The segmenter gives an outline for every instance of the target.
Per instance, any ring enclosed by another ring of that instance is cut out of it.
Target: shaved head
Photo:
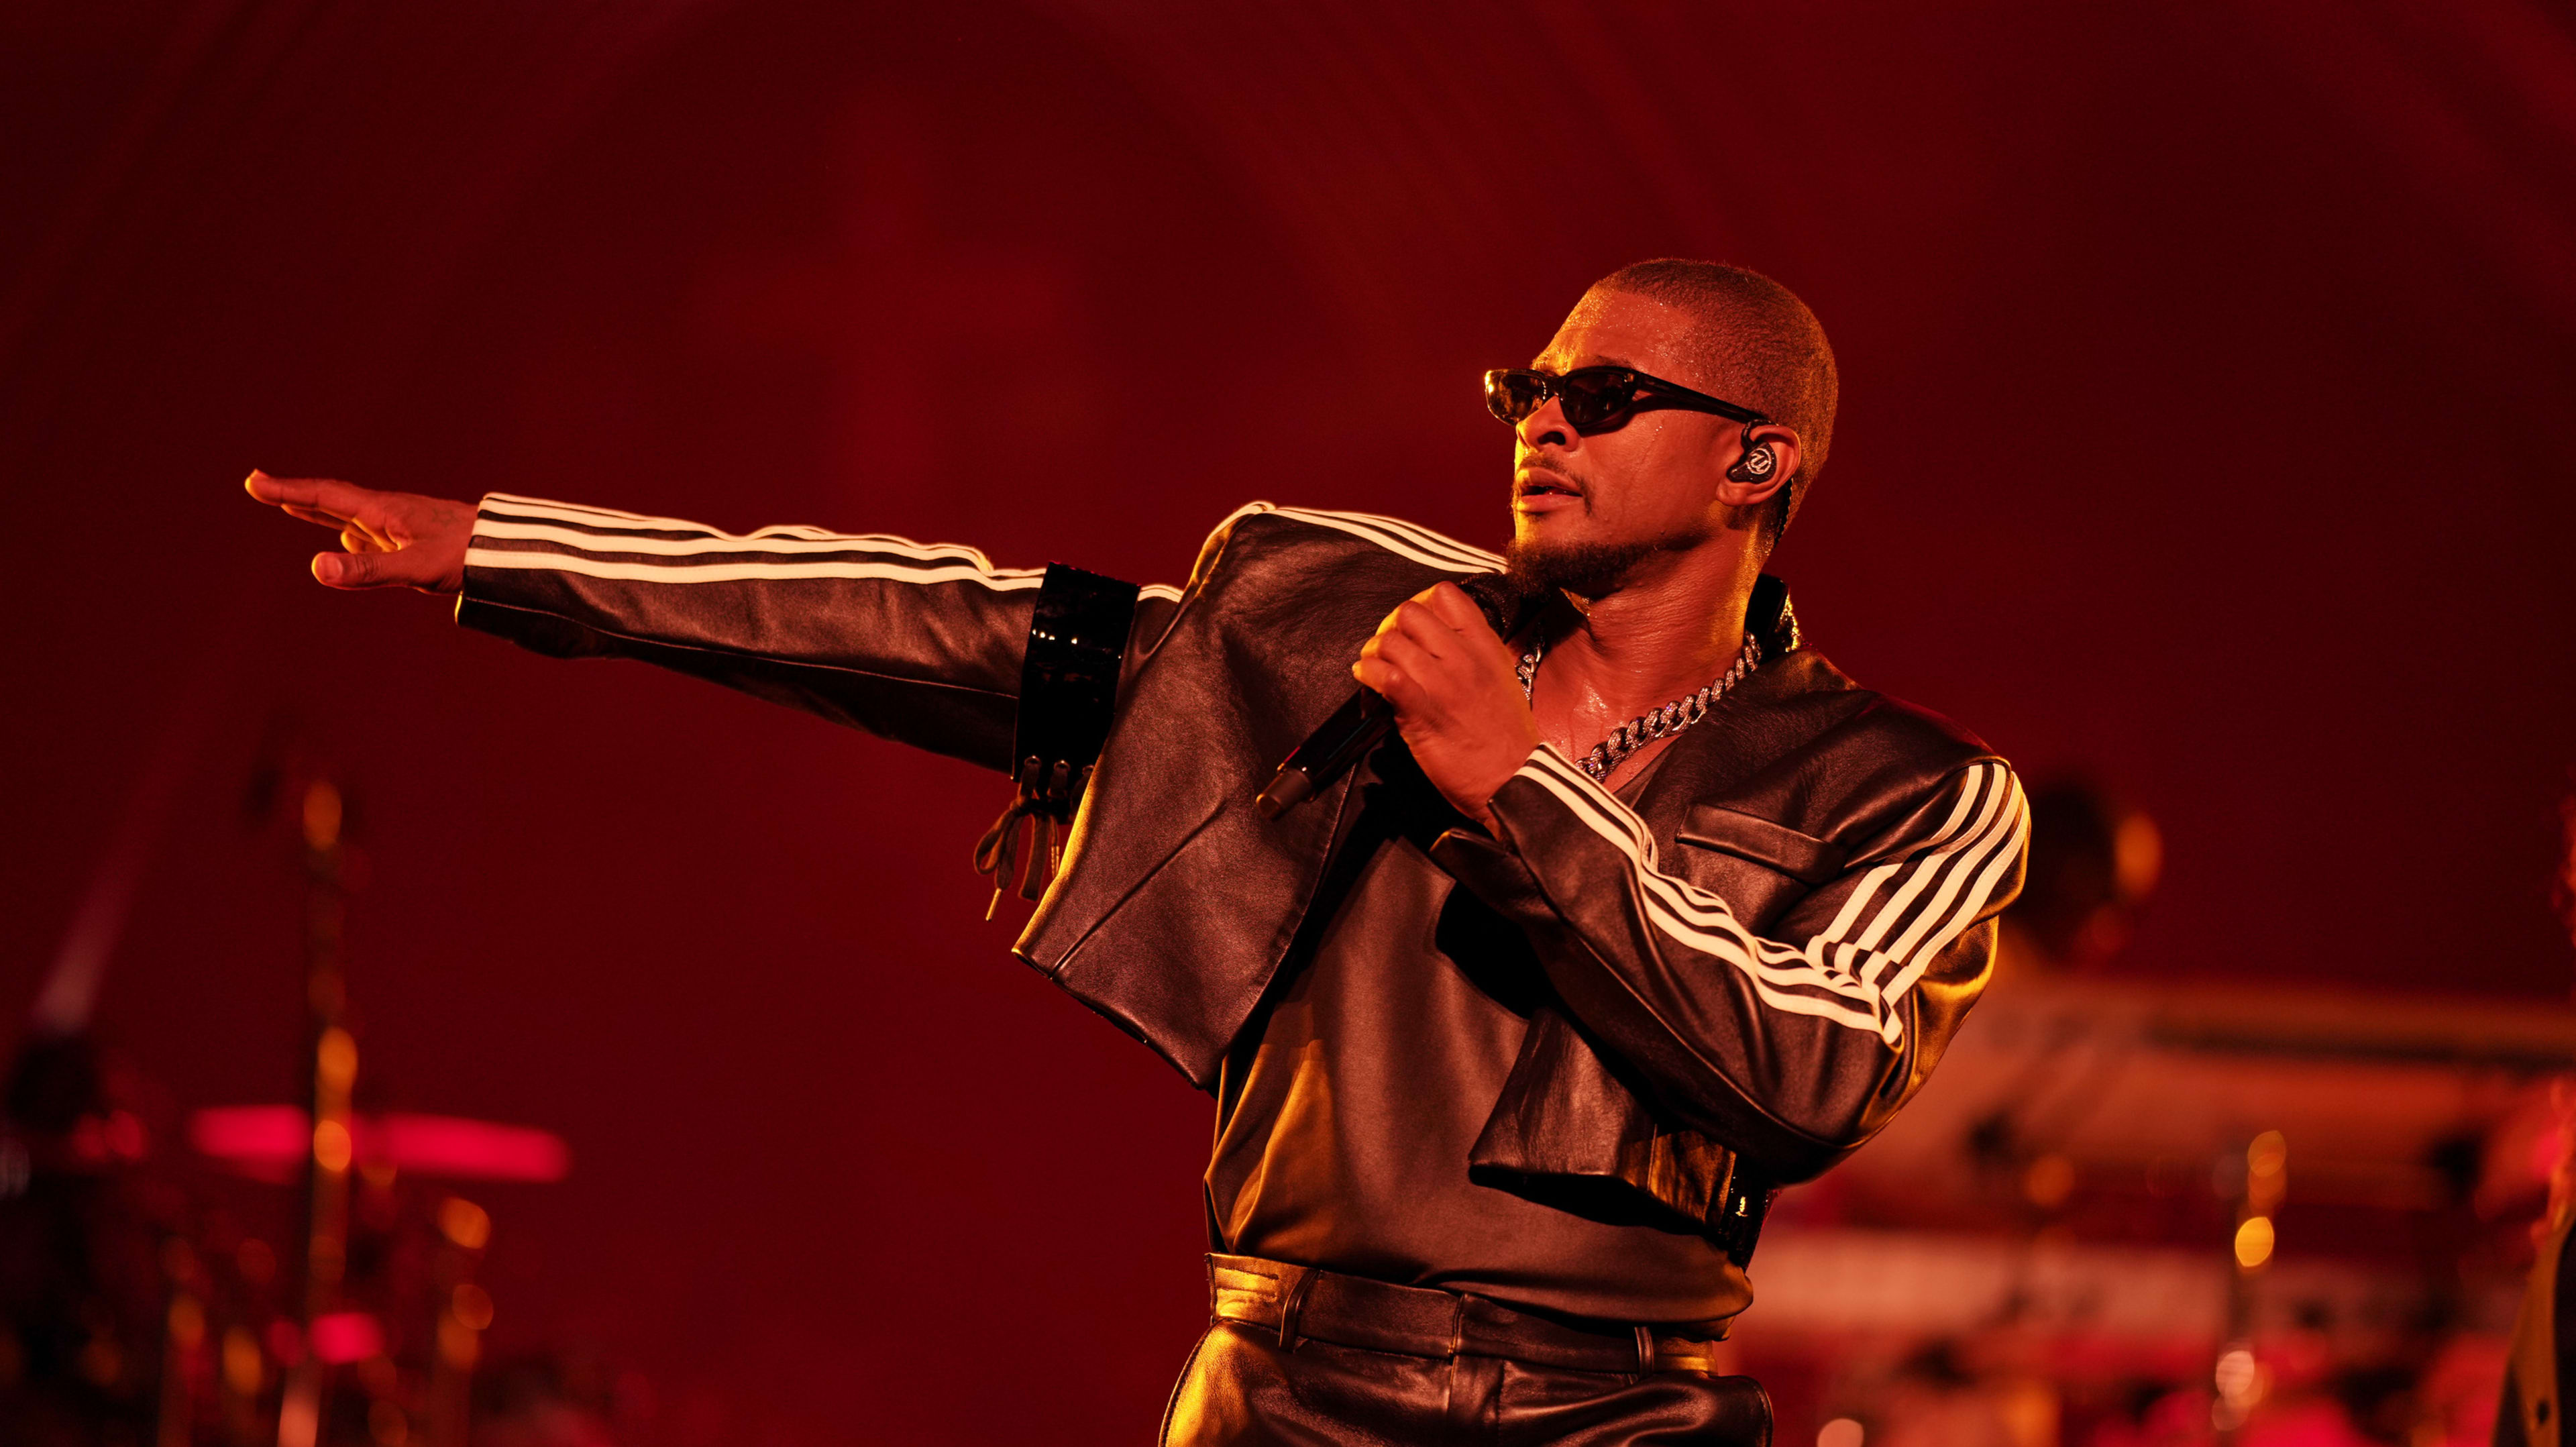
[[[1694,321],[1681,349],[1699,375],[1669,379],[1760,411],[1798,433],[1801,457],[1796,474],[1767,505],[1764,527],[1765,544],[1776,544],[1827,461],[1839,388],[1836,362],[1823,328],[1806,305],[1783,285],[1751,270],[1713,262],[1668,258],[1635,263],[1601,279],[1591,290],[1639,294],[1689,313]]]

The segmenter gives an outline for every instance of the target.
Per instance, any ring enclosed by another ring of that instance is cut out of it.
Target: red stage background
[[[1006,4],[860,7],[813,0],[463,0],[430,8],[204,0],[11,6],[0,20],[0,452],[8,483],[0,788],[8,799],[0,1002],[28,1000],[119,837],[145,862],[100,1012],[103,1032],[179,1106],[293,1098],[299,1030],[296,881],[274,839],[243,822],[248,780],[283,739],[338,761],[370,862],[351,964],[370,1089],[393,1105],[536,1123],[572,1141],[567,1184],[492,1190],[496,1353],[578,1344],[632,1367],[662,1443],[1133,1441],[1148,1433],[1202,1316],[1196,1179],[1211,1112],[1145,1052],[1011,962],[966,859],[1002,781],[639,667],[555,664],[455,630],[429,599],[327,595],[301,572],[322,537],[243,500],[250,467],[454,495],[506,489],[746,526],[795,521],[975,543],[1009,566],[1061,558],[1137,579],[1179,581],[1205,529],[1249,497],[1399,513],[1490,546],[1505,531],[1506,437],[1479,409],[1475,373],[1531,356],[1590,278],[1647,255],[1717,256],[1780,276],[1826,319],[1845,377],[1834,464],[1779,561],[1816,643],[1864,680],[1967,721],[2034,776],[2089,771],[2160,821],[2170,868],[2126,970],[2565,997],[2571,960],[2547,910],[2556,807],[2576,758],[2576,24],[2563,8],[2500,4],[1872,7]]]

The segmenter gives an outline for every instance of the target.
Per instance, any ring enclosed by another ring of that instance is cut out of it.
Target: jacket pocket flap
[[[1839,874],[1848,852],[1838,845],[1722,805],[1703,803],[1693,807],[1677,837],[1679,842],[1736,856],[1777,870],[1813,887]]]

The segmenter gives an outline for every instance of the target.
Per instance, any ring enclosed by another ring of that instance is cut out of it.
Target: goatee
[[[1506,577],[1518,588],[1527,592],[1562,590],[1586,598],[1614,592],[1640,563],[1659,552],[1687,550],[1704,539],[1678,535],[1652,540],[1540,542],[1514,538],[1506,549]]]

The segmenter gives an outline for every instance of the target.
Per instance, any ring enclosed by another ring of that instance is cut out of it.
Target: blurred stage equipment
[[[345,1027],[346,985],[342,955],[346,909],[342,829],[346,804],[337,786],[327,778],[315,778],[302,790],[300,822],[308,880],[305,941],[307,1002],[311,1013],[310,1140],[306,1165],[306,1235],[303,1322],[306,1351],[288,1369],[279,1419],[277,1447],[314,1447],[318,1434],[326,1364],[316,1330],[324,1321],[336,1321],[347,1255],[348,1177],[352,1162],[351,1099],[358,1064],[356,1040]]]
[[[286,1363],[275,1438],[278,1447],[316,1447],[326,1433],[335,1368],[350,1368],[363,1393],[366,1435],[387,1447],[418,1439],[428,1447],[463,1447],[469,1377],[492,1313],[489,1295],[470,1279],[489,1231],[489,1215],[463,1198],[447,1197],[438,1208],[430,1265],[411,1314],[426,1320],[427,1372],[406,1375],[394,1360],[401,1342],[388,1330],[393,1298],[414,1295],[398,1280],[375,1283],[381,1313],[352,1308],[343,1295],[352,1262],[351,1199],[353,1174],[383,1202],[382,1214],[392,1218],[392,1184],[403,1170],[480,1178],[550,1181],[562,1178],[569,1161],[562,1141],[544,1132],[447,1117],[392,1114],[362,1119],[352,1107],[360,1052],[346,1021],[348,996],[343,951],[349,872],[343,845],[346,801],[330,778],[314,777],[300,790],[298,817],[307,882],[306,997],[311,1014],[309,1106],[200,1111],[191,1121],[191,1139],[210,1156],[253,1169],[300,1159],[305,1186],[305,1266],[300,1350]],[[397,1248],[384,1250],[380,1274],[390,1277]],[[177,1420],[177,1408],[165,1402],[164,1424]]]
[[[2567,1245],[2571,1229],[2576,1229],[2576,1091],[2561,1091],[2553,1102],[2558,1108],[2556,1153],[2550,1165],[2546,1213],[2533,1228],[2536,1250],[2513,1333],[2508,1370],[2499,1405],[2494,1447],[2556,1447],[2567,1431],[2564,1419],[2569,1390],[2576,1382],[2576,1353],[2571,1353],[2565,1323],[2576,1322],[2576,1312],[2569,1309],[2576,1292]],[[2572,943],[2576,943],[2576,787],[2559,800],[2560,841],[2550,900]],[[2570,785],[2576,786],[2576,770],[2570,770]]]
[[[549,1132],[449,1116],[394,1112],[353,1115],[349,1121],[352,1159],[359,1172],[377,1168],[482,1180],[555,1182],[567,1175],[569,1159],[563,1140]],[[308,1113],[296,1106],[209,1107],[190,1113],[188,1133],[190,1147],[246,1176],[283,1183],[294,1180],[311,1153],[313,1134]]]
[[[2057,779],[2031,791],[2032,839],[2024,891],[2006,917],[2006,949],[2022,960],[2053,968],[2087,969],[2103,964],[2126,947],[2138,913],[2157,883],[2162,867],[2162,838],[2152,819],[2085,779]]]
[[[346,802],[334,781],[280,754],[264,766],[253,796],[259,812],[287,814],[306,881],[304,948],[309,1084],[305,1103],[199,1109],[187,1119],[188,1144],[226,1174],[305,1188],[293,1260],[241,1230],[211,1178],[193,1182],[152,1152],[143,1114],[120,1097],[113,1072],[85,1032],[115,922],[85,906],[12,1071],[0,1127],[0,1442],[28,1445],[118,1443],[410,1447],[464,1447],[472,1415],[471,1380],[494,1304],[475,1276],[492,1229],[486,1209],[446,1190],[397,1190],[412,1177],[550,1183],[570,1166],[564,1141],[545,1131],[447,1116],[357,1109],[359,1046],[349,1020],[343,934],[355,860],[345,843]]]
[[[101,1052],[86,1032],[66,1034],[38,1027],[23,1042],[0,1100],[0,1441],[27,1447],[147,1440],[163,1375],[156,1346],[165,1313],[160,1256],[171,1235],[171,1212],[137,1170],[152,1146],[127,1073]]]
[[[2576,1073],[2576,1010],[2559,1003],[2107,979],[2097,971],[2124,942],[2155,876],[2154,825],[2097,791],[2065,785],[2034,792],[2035,825],[2031,892],[2008,919],[1995,982],[1925,1088],[1879,1139],[1817,1184],[1784,1194],[1755,1277],[1758,1301],[1735,1334],[1744,1367],[1813,1401],[1814,1421],[1783,1420],[1780,1441],[1796,1444],[1830,1418],[1860,1425],[1874,1447],[2236,1441],[2252,1447],[2483,1444],[2506,1328],[2530,1253],[2525,1233],[2564,1141],[2552,1094]]]

